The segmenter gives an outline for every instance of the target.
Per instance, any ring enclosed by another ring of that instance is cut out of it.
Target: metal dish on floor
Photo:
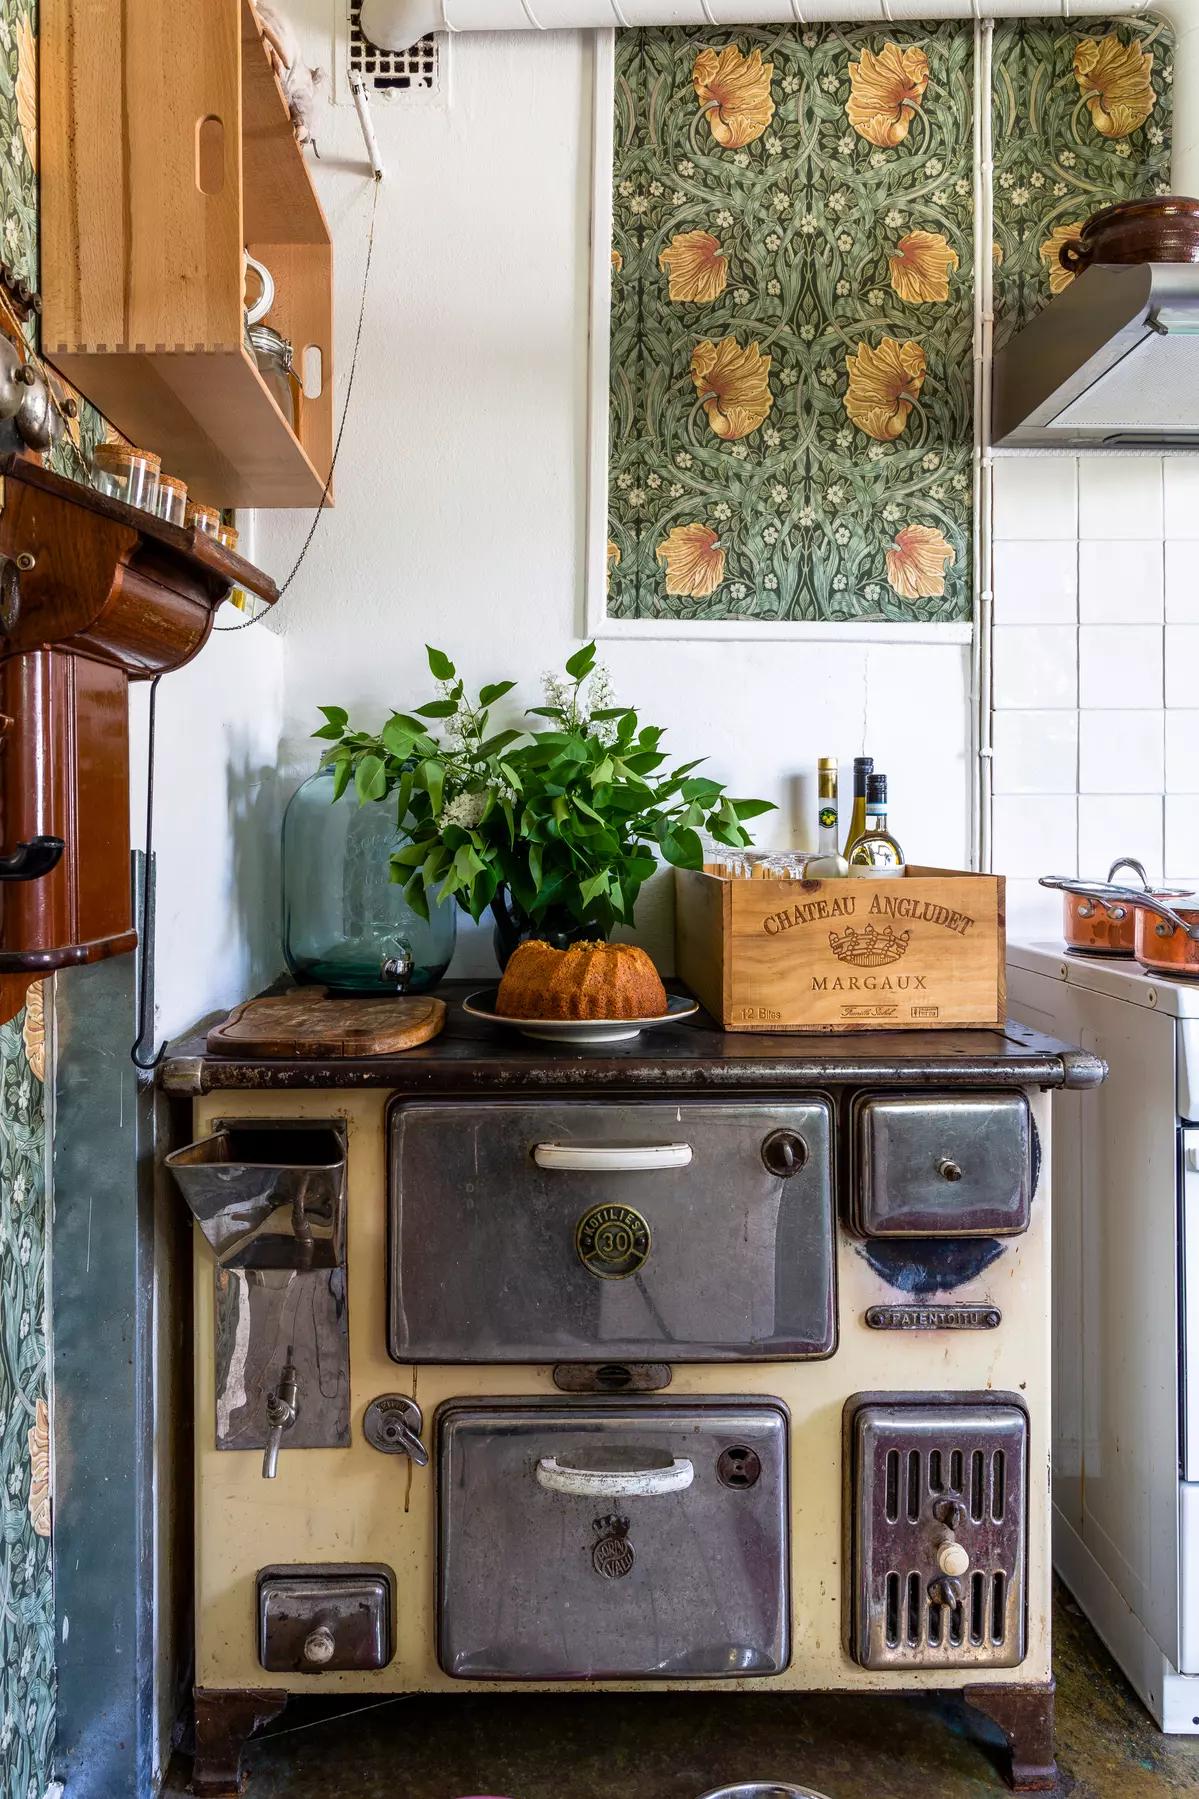
[[[812,1789],[791,1784],[770,1782],[750,1782],[713,1789],[700,1797],[702,1799],[825,1799],[824,1795],[819,1794]]]
[[[533,1039],[580,1045],[591,1045],[629,1040],[639,1035],[642,1030],[678,1023],[695,1015],[699,1011],[698,1003],[687,995],[668,995],[668,1012],[663,1015],[633,1019],[519,1019],[496,1012],[497,987],[471,993],[463,1002],[463,1010],[467,1015],[489,1023],[512,1028]]]

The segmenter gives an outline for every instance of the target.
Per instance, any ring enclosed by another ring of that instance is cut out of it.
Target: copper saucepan
[[[1189,894],[1181,896],[1188,903],[1171,907],[1155,896],[1145,895],[1137,904],[1135,915],[1135,956],[1140,965],[1149,972],[1175,977],[1182,976],[1199,977],[1199,895]]]
[[[1111,864],[1106,883],[1071,877],[1044,877],[1039,884],[1064,891],[1064,936],[1068,948],[1080,954],[1133,957],[1135,950],[1135,904],[1144,892],[1162,900],[1189,897],[1181,891],[1151,888],[1147,874],[1139,860],[1124,857]],[[1115,876],[1120,869],[1132,870],[1143,884],[1141,890],[1115,885]]]

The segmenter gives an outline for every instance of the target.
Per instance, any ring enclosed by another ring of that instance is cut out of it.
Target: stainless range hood
[[[1199,448],[1199,266],[1181,263],[1150,263],[1135,265],[1093,265],[1082,273],[996,356],[994,372],[993,442],[996,448]]]

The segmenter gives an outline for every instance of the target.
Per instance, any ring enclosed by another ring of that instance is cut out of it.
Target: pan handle
[[[1199,941],[1199,924],[1191,925],[1173,909],[1150,894],[1140,894],[1135,896],[1137,905],[1167,921],[1176,928],[1181,929],[1192,941]]]
[[[1112,863],[1107,878],[1108,883],[1114,882],[1117,871],[1121,869],[1131,869],[1139,878],[1144,889],[1148,891],[1150,887],[1150,883],[1146,870],[1140,861],[1132,857],[1122,857]]]
[[[536,1481],[545,1490],[569,1495],[596,1499],[658,1496],[683,1491],[691,1487],[694,1477],[694,1465],[688,1458],[676,1458],[666,1465],[648,1469],[612,1470],[589,1470],[562,1466],[554,1455],[539,1459],[536,1469]]]

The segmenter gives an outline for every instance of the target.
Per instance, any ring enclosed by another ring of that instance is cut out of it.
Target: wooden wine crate
[[[911,866],[901,878],[854,878],[811,881],[729,878],[699,871],[676,870],[676,962],[678,975],[729,1031],[815,1033],[1001,1026],[1005,1016],[1005,885],[1003,877]]]

